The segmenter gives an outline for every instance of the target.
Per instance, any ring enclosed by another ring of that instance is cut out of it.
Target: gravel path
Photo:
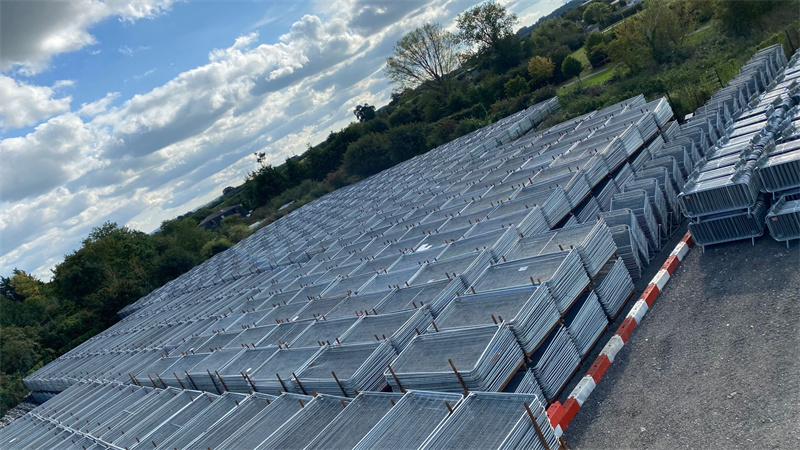
[[[800,248],[795,241],[790,249],[768,237],[762,237],[752,247],[749,241],[707,247],[705,254],[699,246],[690,252],[622,351],[568,428],[564,436],[571,449],[641,448],[658,449],[691,448],[800,448]],[[652,264],[657,268],[666,256],[660,255]],[[652,275],[647,273],[643,278],[646,283]]]

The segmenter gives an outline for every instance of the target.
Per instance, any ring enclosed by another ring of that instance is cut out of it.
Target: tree
[[[359,122],[365,122],[374,119],[376,116],[376,107],[373,105],[369,105],[365,102],[364,105],[357,105],[353,112],[357,118]]]
[[[386,135],[389,142],[389,154],[393,163],[399,163],[424,152],[428,150],[426,142],[426,136],[428,132],[428,125],[420,123],[412,123],[393,128]]]
[[[465,41],[478,46],[479,52],[498,51],[501,41],[513,35],[513,28],[518,22],[517,16],[508,12],[505,7],[493,0],[489,0],[458,15],[456,21],[461,36]]]
[[[364,136],[357,141],[349,145],[344,157],[344,169],[351,174],[366,177],[381,171],[391,166],[391,162],[389,154],[390,149],[390,145],[387,137],[383,134],[370,133]]]
[[[445,76],[457,68],[462,58],[462,54],[460,40],[454,34],[443,29],[442,25],[435,23],[428,23],[406,35],[398,41],[394,48],[392,56],[388,58],[384,72],[391,82],[405,88],[412,89],[422,84],[430,82],[437,89],[444,90]]]
[[[504,86],[507,98],[512,98],[529,92],[529,88],[528,84],[523,77],[519,75],[506,82]]]
[[[245,183],[244,188],[245,196],[250,204],[248,206],[252,207],[264,205],[268,200],[282,192],[287,186],[288,181],[284,172],[268,164],[262,166],[256,171],[249,174]]]
[[[540,56],[535,56],[528,61],[528,72],[531,78],[532,85],[536,85],[548,81],[553,75],[555,67],[551,59]]]
[[[568,79],[576,76],[580,79],[580,74],[583,69],[583,65],[575,57],[569,56],[562,62],[562,72]]]
[[[718,0],[713,4],[716,11],[716,16],[721,20],[722,24],[727,30],[731,34],[742,36],[749,34],[752,29],[757,26],[760,18],[766,13],[773,9],[780,2],[773,0],[751,1],[734,1]]]
[[[584,11],[583,17],[583,21],[589,24],[601,24],[605,22],[611,12],[611,10],[607,4],[599,1],[596,1],[589,4]]]

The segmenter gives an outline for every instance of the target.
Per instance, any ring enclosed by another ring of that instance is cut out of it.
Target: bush
[[[349,145],[344,157],[344,161],[343,168],[350,174],[366,177],[379,172],[391,166],[391,161],[389,157],[389,142],[386,136],[381,134],[370,133]]]
[[[429,148],[426,141],[426,136],[429,128],[424,124],[409,124],[394,128],[388,132],[386,136],[389,142],[389,153],[391,160],[394,164],[404,161],[419,154],[426,152]]]
[[[608,49],[606,44],[602,43],[594,46],[586,52],[587,58],[594,69],[603,66],[608,62],[609,58]]]
[[[520,76],[517,76],[506,82],[504,86],[507,98],[511,98],[528,93],[529,89],[528,84],[525,79]]]
[[[408,109],[404,107],[398,107],[388,118],[388,122],[391,127],[398,127],[407,124],[412,123],[417,121],[417,117]]]

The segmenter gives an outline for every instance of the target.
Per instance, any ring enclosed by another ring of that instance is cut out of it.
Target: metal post
[[[282,387],[284,391],[284,392],[288,392],[288,390],[285,384],[278,373],[276,373],[276,376]]]
[[[390,364],[387,364],[388,369],[401,391],[401,393],[405,394],[407,392],[406,391],[402,386],[397,376],[392,368]]]
[[[332,375],[334,379],[338,385],[344,396],[345,397],[349,397],[345,389],[340,381],[336,375],[334,371],[331,371]]]
[[[186,370],[185,369],[185,373],[187,377],[187,378],[190,382],[192,385],[193,389],[198,390],[198,389],[196,385],[193,381],[193,380]]]
[[[240,373],[243,377],[250,385],[253,389],[254,392],[258,392],[254,384],[250,378],[242,371]]]
[[[523,403],[527,413],[542,444],[546,450],[550,450],[550,447],[545,438],[531,410],[527,402]]]
[[[152,384],[154,388],[158,388],[153,379],[151,375],[149,374],[148,373],[148,377],[151,382],[151,384]]]
[[[185,391],[185,387],[180,379],[174,371],[173,374],[176,379],[181,387],[181,389],[184,389]]]
[[[223,379],[218,372],[218,371],[214,370],[216,375],[219,379],[225,391],[229,391],[229,390],[226,384]]]
[[[158,378],[162,385],[165,390],[167,387],[163,380],[158,373],[156,373],[156,377]]]
[[[303,387],[296,374],[293,371],[292,375],[303,393],[303,394],[308,395],[308,394],[304,387]]]
[[[448,361],[457,378],[463,389],[465,393],[465,395],[469,395],[469,391],[465,383],[460,374],[457,370],[452,360],[453,359],[448,359]]]

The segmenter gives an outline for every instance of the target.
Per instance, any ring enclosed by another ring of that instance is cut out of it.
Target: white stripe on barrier
[[[660,269],[656,275],[651,282],[651,284],[655,284],[658,288],[660,293],[667,282],[670,278],[670,274],[664,269]]]
[[[600,354],[605,354],[611,364],[613,362],[615,356],[624,345],[624,342],[620,336],[615,334],[608,342]]]
[[[689,246],[684,242],[682,241],[678,243],[678,244],[672,252],[671,255],[673,255],[677,256],[678,260],[682,261],[684,257],[688,252],[689,250]]]
[[[575,398],[579,405],[582,406],[584,402],[589,396],[593,391],[596,386],[594,379],[590,375],[585,375],[571,393],[569,397]]]
[[[649,308],[645,300],[639,299],[634,305],[626,317],[632,317],[636,321],[637,325],[640,324],[642,319],[649,309]]]

